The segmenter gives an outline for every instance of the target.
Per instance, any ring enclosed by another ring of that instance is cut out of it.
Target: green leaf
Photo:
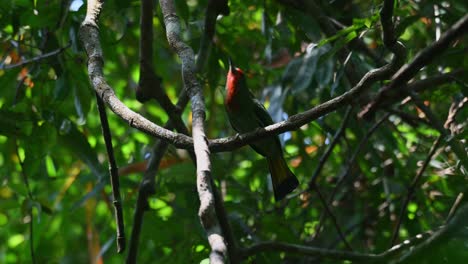
[[[63,74],[59,76],[58,76],[57,80],[55,83],[54,96],[54,100],[58,101],[62,101],[66,98],[69,93],[70,89],[70,85],[71,83],[69,79],[67,74]]]
[[[86,116],[90,109],[91,103],[90,104],[92,96],[91,98],[89,91],[87,91],[86,87],[79,86],[77,85],[72,85],[74,94],[73,99],[74,97],[74,104],[76,112],[78,116],[77,124],[80,125],[84,125],[86,122]]]

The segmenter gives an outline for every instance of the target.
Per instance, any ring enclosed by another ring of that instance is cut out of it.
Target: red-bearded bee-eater
[[[240,69],[235,67],[229,58],[229,71],[227,75],[225,106],[229,120],[233,129],[240,133],[252,131],[260,127],[264,127],[273,124],[273,120],[265,108],[253,95],[248,88],[246,78],[244,72]],[[278,136],[272,136],[260,139],[250,144],[255,151],[266,158],[271,176],[275,199],[277,201],[282,199],[296,188],[299,183],[296,177],[291,171],[286,163]]]

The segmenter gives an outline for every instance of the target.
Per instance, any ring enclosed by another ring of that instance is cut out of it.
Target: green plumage
[[[266,127],[274,122],[263,105],[257,100],[254,97],[247,87],[246,80],[244,74],[240,69],[236,68],[231,65],[228,75],[226,87],[226,96],[225,105],[227,114],[230,122],[233,129],[240,133],[248,132],[256,129],[260,127]],[[280,142],[277,136],[271,136],[253,142],[250,146],[259,154],[267,158],[271,175],[275,197],[277,201],[282,199],[296,188],[298,184],[298,180],[290,170],[284,158]]]

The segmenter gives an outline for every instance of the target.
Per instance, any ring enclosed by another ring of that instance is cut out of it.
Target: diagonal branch
[[[172,132],[157,125],[131,110],[120,101],[105,80],[102,73],[103,60],[101,47],[98,38],[98,28],[95,20],[99,12],[91,11],[87,16],[80,29],[80,36],[89,58],[88,69],[92,85],[98,94],[114,113],[139,130],[157,138],[169,141],[173,145],[179,148],[189,149],[193,148],[193,142],[191,138],[182,134]],[[400,67],[401,56],[395,55],[391,63],[379,68],[369,71],[352,89],[317,106],[304,112],[292,116],[287,120],[240,135],[208,141],[209,148],[211,152],[229,151],[248,144],[262,137],[276,135],[285,132],[299,129],[301,126],[351,103],[365,91],[375,82],[384,79]],[[432,57],[440,54],[448,47],[447,40],[452,40],[462,32],[463,26],[468,25],[468,14],[465,20],[460,20],[443,36],[428,48]],[[392,83],[411,78],[418,72],[414,69],[419,69],[431,61],[427,56],[427,52],[423,52],[418,56],[407,66],[403,67],[399,72],[395,74]],[[98,10],[103,1],[90,1],[90,4],[98,2]],[[404,52],[403,48],[397,44],[399,54]]]
[[[380,104],[384,103],[386,98],[391,97],[395,94],[407,91],[403,89],[405,84],[419,72],[424,66],[428,64],[436,57],[444,52],[449,46],[453,42],[459,37],[468,32],[468,14],[467,14],[450,27],[439,39],[421,51],[416,55],[411,63],[405,65],[396,73],[394,75],[390,84],[382,88],[377,95],[375,99],[364,108],[359,115],[362,117],[367,118],[374,113]]]
[[[136,205],[133,218],[133,226],[130,238],[129,245],[129,249],[126,261],[129,264],[137,262],[137,256],[139,239],[143,222],[143,215],[149,208],[148,202],[148,198],[155,193],[155,185],[154,176],[156,173],[160,163],[167,149],[168,145],[168,141],[158,141],[158,142],[153,149],[153,152],[149,161],[149,166],[145,172],[142,180],[139,187]],[[172,127],[170,124],[165,127],[170,130]]]
[[[437,88],[444,84],[450,83],[456,81],[458,77],[461,77],[468,73],[468,70],[464,69],[457,69],[448,73],[444,73],[435,75],[422,80],[414,81],[410,83],[403,85],[400,90],[405,91],[404,93],[399,92],[391,93],[385,89],[381,89],[374,99],[369,104],[376,104],[374,109],[381,108],[386,108],[391,105],[403,99],[408,96],[408,93],[415,92],[419,93],[426,91],[432,91]]]
[[[431,148],[431,149],[422,166],[417,173],[408,189],[408,192],[402,205],[397,223],[393,231],[391,241],[391,246],[393,246],[397,240],[402,221],[409,202],[412,198],[421,177],[439,146],[441,142],[443,137],[439,136]]]
[[[448,241],[455,232],[465,230],[461,228],[466,226],[466,220],[468,216],[468,205],[465,205],[457,211],[460,211],[445,225],[440,228],[432,235],[426,240],[405,253],[396,263],[417,263],[421,261],[420,257],[425,255],[432,250],[439,248],[443,241]]]
[[[367,143],[374,132],[387,120],[390,115],[388,112],[383,117],[370,128],[358,144],[353,153],[350,159],[347,161],[344,169],[340,176],[338,176],[338,181],[335,187],[330,195],[328,199],[328,204],[332,203],[336,194],[337,194],[338,190],[348,177],[351,170],[351,168],[354,164],[360,152],[367,144]],[[319,224],[316,226],[315,231],[314,238],[318,236],[322,228],[325,218],[326,214],[322,213],[320,217]]]
[[[445,122],[444,123],[444,128],[450,131],[452,135],[454,135],[458,132],[456,128],[455,118],[460,111],[465,106],[468,104],[468,97],[465,96],[464,98],[459,101],[454,101],[451,106],[449,110],[448,116]]]
[[[319,162],[315,169],[311,178],[308,184],[308,188],[311,189],[316,185],[317,179],[321,172],[326,162],[332,153],[334,149],[334,148],[344,133],[347,126],[347,124],[351,116],[352,108],[353,107],[349,106],[342,121],[340,126],[333,137],[333,138],[327,149],[324,154],[320,157]]]
[[[326,212],[331,218],[340,238],[348,249],[352,249],[350,245],[347,241],[344,234],[341,229],[336,218],[327,203],[316,184],[317,179],[326,162],[330,156],[334,148],[344,133],[348,122],[351,116],[351,113],[353,109],[350,105],[346,112],[341,124],[339,128],[336,132],[328,148],[324,154],[320,158],[319,163],[314,172],[308,184],[308,190],[315,190]],[[318,233],[316,231],[314,239]]]
[[[94,89],[110,109],[122,119],[129,123],[129,125],[157,138],[166,140],[172,143],[176,146],[188,149],[192,147],[193,142],[191,138],[182,134],[175,133],[153,123],[139,114],[130,109],[117,98],[113,89],[108,84],[103,75],[103,66],[104,62],[101,45],[99,41],[99,29],[95,21],[89,20],[94,17],[96,20],[98,15],[95,11],[89,11],[92,13],[87,15],[85,20],[80,28],[80,37],[88,56],[88,72],[91,83]],[[97,3],[97,10],[102,5],[102,1],[89,1],[88,4]]]
[[[331,210],[325,199],[323,195],[320,191],[317,185],[314,185],[313,188],[317,194],[325,210],[326,214],[328,214],[332,221],[334,226],[337,231],[339,237],[344,244],[348,250],[353,251],[352,247],[351,246],[346,239],[345,235],[341,229],[337,219]]]
[[[465,150],[465,146],[458,141],[458,140],[454,138],[450,138],[450,133],[443,125],[443,124],[432,110],[422,102],[422,99],[415,92],[411,92],[411,97],[416,105],[422,110],[433,127],[434,126],[439,132],[439,133],[447,139],[447,143],[451,146],[453,152],[456,154],[460,161],[460,163],[466,170],[468,167],[468,156]]]

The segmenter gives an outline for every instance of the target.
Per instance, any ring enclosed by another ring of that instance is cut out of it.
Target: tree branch
[[[136,96],[137,100],[143,103],[151,99],[155,99],[158,102],[168,115],[173,125],[180,134],[188,135],[188,130],[180,116],[182,109],[175,106],[162,88],[162,80],[156,73],[153,67],[153,9],[154,9],[152,0],[142,0],[140,26],[141,33],[140,46],[140,75],[139,84],[136,90]]]
[[[138,85],[136,89],[136,97],[139,102],[143,103],[152,98],[158,98],[162,90],[161,83],[162,79],[155,73],[153,66],[153,9],[154,11],[153,1],[149,0],[141,0],[140,17],[140,51],[139,55],[140,67],[140,76]]]
[[[352,106],[348,106],[348,108],[342,121],[340,126],[336,132],[332,140],[324,154],[320,157],[319,162],[315,169],[313,174],[308,184],[309,189],[312,189],[314,187],[318,177],[326,162],[330,156],[333,151],[334,148],[344,133],[345,130],[348,122],[350,118],[352,110]]]
[[[353,100],[363,93],[372,84],[383,79],[400,66],[401,54],[404,54],[404,48],[397,44],[397,51],[391,63],[380,68],[372,70],[365,75],[358,84],[348,91],[317,106],[304,112],[291,116],[287,120],[273,124],[264,128],[259,128],[250,132],[230,137],[217,139],[209,141],[209,149],[213,152],[230,151],[250,143],[262,137],[276,135],[288,131],[297,130],[303,125],[353,102]],[[193,145],[192,139],[184,135],[170,131],[154,124],[145,118],[129,109],[121,101],[116,98],[115,94],[111,88],[106,82],[102,74],[102,67],[103,61],[101,48],[98,39],[98,29],[95,22],[91,22],[85,20],[80,30],[80,35],[89,57],[88,69],[90,73],[90,79],[95,89],[114,113],[126,121],[132,126],[152,136],[168,141],[178,148],[191,149]],[[413,72],[414,67],[421,67],[430,62],[425,56],[421,55],[416,57],[410,65],[405,67],[396,74],[392,83],[396,82],[404,77],[408,78],[407,70]],[[446,45],[438,44],[432,44],[437,48],[432,48],[436,53],[440,53]],[[453,36],[459,29],[445,34],[437,43],[449,39],[445,35]],[[457,28],[462,27],[457,23]]]
[[[137,89],[137,97],[142,102],[152,98],[156,99],[169,116],[169,120],[164,127],[169,130],[173,129],[175,123],[177,131],[188,136],[188,132],[180,116],[181,112],[188,103],[188,98],[186,90],[182,90],[177,106],[173,106],[166,94],[162,89],[160,82],[155,84],[154,90],[151,84],[156,77],[160,80],[155,74],[151,66],[152,50],[151,45],[142,43],[152,42],[152,27],[152,11],[153,7],[151,1],[144,0],[142,7],[141,27],[142,35],[140,46],[140,90]],[[142,181],[140,185],[138,196],[138,200],[134,216],[134,227],[131,238],[129,256],[128,254],[127,263],[135,263],[137,253],[140,230],[142,224],[144,211],[148,208],[147,201],[148,197],[154,193],[154,175],[156,175],[162,157],[167,149],[169,141],[158,141],[154,148]],[[232,263],[236,263],[235,248],[235,243],[222,200],[215,187],[214,189],[216,210],[218,215],[223,232],[228,242],[229,256]],[[202,42],[207,37],[210,41],[205,43],[199,50],[199,54],[207,54],[210,47],[215,25],[210,25],[217,20],[207,19],[205,25],[205,33]],[[213,1],[209,2],[206,13],[221,12],[219,2]],[[197,59],[197,66],[196,71],[199,73],[201,65],[204,65],[208,57],[199,55]],[[191,157],[196,166],[196,159],[193,152],[189,151]],[[143,35],[149,35],[144,40]],[[213,32],[207,32],[211,28]],[[216,19],[217,13],[214,16]]]
[[[142,0],[141,5],[140,29],[141,33],[140,44],[140,75],[139,84],[136,90],[136,99],[142,103],[154,98],[161,106],[169,116],[169,120],[163,128],[171,130],[176,126],[178,131],[186,135],[189,133],[180,115],[181,109],[185,108],[188,102],[188,98],[185,92],[182,93],[179,100],[180,107],[173,105],[167,94],[163,91],[162,80],[156,73],[153,67],[153,12],[154,8],[152,0]],[[159,140],[153,147],[151,156],[139,187],[138,196],[134,214],[134,223],[131,236],[129,253],[127,257],[127,263],[136,263],[138,246],[141,227],[143,224],[143,216],[145,211],[149,209],[148,198],[155,193],[155,177],[161,161],[170,143],[166,141]]]
[[[155,193],[155,185],[154,176],[156,173],[160,163],[166,151],[168,146],[168,142],[160,140],[155,146],[152,153],[150,160],[148,163],[149,166],[145,172],[142,180],[139,187],[136,205],[133,218],[133,226],[129,244],[129,249],[126,261],[127,264],[137,263],[137,254],[140,234],[143,223],[143,218],[144,212],[149,209],[148,199],[151,195]],[[170,129],[171,127],[169,124],[166,128]]]
[[[405,253],[396,263],[416,263],[420,260],[421,254],[425,254],[422,252],[428,252],[439,247],[440,247],[440,243],[444,240],[448,240],[450,235],[452,235],[455,231],[460,230],[464,226],[466,226],[466,220],[468,217],[468,205],[465,204],[462,208],[460,208],[458,213],[451,219],[447,225],[444,225],[440,228],[432,235],[426,240]]]
[[[338,176],[338,181],[336,185],[328,199],[328,204],[331,204],[338,190],[344,182],[351,170],[351,168],[355,162],[356,159],[361,150],[366,146],[371,136],[377,129],[381,125],[387,120],[390,115],[389,113],[386,113],[381,119],[370,128],[366,134],[361,140],[352,155],[350,159],[348,160],[344,169],[340,176]],[[322,213],[320,217],[319,223],[316,228],[314,238],[316,238],[320,232],[322,226],[325,219],[326,214]]]
[[[102,131],[106,147],[109,162],[110,180],[112,191],[113,198],[112,203],[114,207],[115,219],[117,227],[117,252],[120,253],[125,250],[125,242],[124,221],[123,217],[122,204],[120,192],[120,186],[119,181],[118,168],[115,160],[113,148],[112,143],[112,139],[107,116],[105,106],[100,97],[96,94],[98,108],[101,124]]]
[[[192,147],[193,142],[191,138],[182,134],[172,132],[153,123],[139,114],[131,110],[117,98],[114,91],[107,83],[103,75],[103,68],[104,60],[102,54],[102,49],[99,40],[99,30],[96,21],[90,20],[93,18],[97,19],[100,14],[88,6],[88,11],[91,13],[87,15],[85,20],[80,28],[80,37],[88,56],[88,71],[90,80],[93,87],[97,93],[112,111],[132,126],[150,135],[160,139],[166,140],[172,143],[176,146],[188,149]],[[89,1],[88,5],[93,4],[97,5],[96,9],[100,11],[103,1]]]
[[[431,230],[424,232],[406,240],[379,254],[351,252],[347,251],[333,250],[279,242],[260,242],[242,250],[242,258],[246,259],[250,256],[270,251],[278,252],[278,251],[290,254],[303,255],[339,260],[344,260],[355,261],[361,263],[386,263],[392,258],[406,250],[397,263],[401,263],[405,260],[412,258],[415,260],[415,256],[430,247],[434,247],[439,242],[444,239],[454,231],[465,223],[465,221],[468,216],[468,206],[466,205],[458,210],[459,212],[452,218],[448,224],[437,227],[435,232]],[[414,263],[409,261],[403,263]]]
[[[424,238],[430,238],[434,233],[431,231],[427,231],[406,240],[402,243],[394,246],[390,249],[378,254],[353,252],[336,250],[325,249],[316,247],[312,247],[286,243],[276,242],[260,242],[242,250],[242,258],[245,259],[249,256],[269,251],[279,251],[292,254],[298,254],[331,259],[357,261],[360,263],[384,263],[394,256],[406,249],[408,249],[422,242]],[[444,228],[444,226],[438,228],[439,231]],[[407,251],[411,253],[411,250]]]
[[[399,217],[392,234],[391,242],[391,246],[394,245],[398,237],[400,227],[403,220],[404,214],[410,201],[413,196],[417,186],[421,177],[439,146],[441,142],[443,137],[439,136],[432,146],[430,151],[423,164],[414,178],[411,184],[408,188],[408,192],[406,197],[401,207]]]
[[[319,197],[319,199],[321,202],[324,208],[326,213],[328,214],[332,221],[334,226],[337,231],[339,237],[344,244],[348,250],[353,251],[352,247],[351,246],[346,239],[345,235],[344,234],[341,229],[337,219],[331,210],[324,197],[316,185],[314,185],[314,189]]]
[[[334,148],[344,133],[345,129],[350,118],[353,107],[349,106],[347,110],[341,124],[339,128],[336,132],[328,148],[324,154],[320,158],[319,163],[316,168],[308,184],[308,189],[311,191],[316,191],[323,206],[328,215],[330,216],[342,242],[343,242],[348,249],[352,249],[350,245],[347,241],[339,225],[338,224],[337,220],[320,191],[317,185],[316,186],[316,181],[323,167],[330,156]],[[314,239],[318,233],[316,231]]]
[[[457,101],[453,102],[449,110],[449,113],[447,118],[444,124],[444,128],[450,131],[452,135],[454,135],[458,132],[456,128],[455,118],[458,113],[459,113],[461,109],[468,104],[468,97],[465,97],[459,101]]]
[[[385,102],[385,99],[401,92],[408,92],[403,90],[405,84],[418,73],[420,69],[431,62],[436,57],[443,53],[449,46],[449,45],[459,37],[468,32],[468,15],[465,15],[453,25],[436,41],[418,53],[414,58],[412,62],[403,66],[398,72],[393,75],[392,80],[389,85],[386,86],[381,89],[374,100],[366,106],[364,108],[359,115],[364,118],[369,118],[374,113],[381,103]]]
[[[6,70],[13,69],[13,68],[25,66],[25,65],[41,61],[42,60],[55,56],[61,53],[72,45],[70,41],[66,46],[60,48],[54,51],[49,52],[35,57],[27,60],[24,60],[18,63],[5,66],[6,65],[2,65],[0,68],[0,70]]]
[[[212,40],[216,30],[216,19],[219,14],[228,15],[230,11],[228,5],[228,0],[209,0],[207,6],[205,16],[204,29],[204,33],[201,38],[200,47],[199,51],[197,55],[197,61],[196,65],[197,71],[202,71],[205,65],[205,63],[210,54]]]
[[[184,43],[180,37],[180,26],[178,17],[175,11],[174,2],[170,0],[162,0],[160,3],[166,27],[166,33],[169,44],[177,54],[182,62],[182,76],[184,83],[184,87],[191,99],[192,107],[192,130],[197,168],[197,187],[200,199],[200,203],[199,216],[202,224],[207,233],[209,243],[211,247],[210,263],[224,263],[224,259],[227,254],[227,249],[216,214],[215,203],[213,191],[211,175],[211,171],[210,152],[204,130],[205,108],[203,97],[202,90],[196,78],[195,74],[194,55],[193,51],[188,45]]]
[[[95,21],[89,21],[88,17],[97,17],[98,13],[93,15],[87,15],[87,19],[83,23],[80,29],[80,36],[89,58],[88,65],[88,69],[91,82],[95,90],[112,111],[132,126],[152,136],[168,141],[178,148],[190,149],[194,146],[191,138],[179,133],[175,133],[159,126],[131,110],[118,99],[112,89],[107,83],[102,73],[103,60],[101,48],[98,37],[98,28]],[[301,126],[351,103],[372,84],[379,80],[383,79],[396,68],[399,67],[399,56],[395,56],[391,63],[380,68],[375,69],[367,73],[356,86],[345,93],[304,112],[292,116],[287,120],[243,134],[209,141],[209,149],[214,152],[229,151],[248,144],[262,137],[276,135],[288,131],[299,129]]]
[[[309,256],[323,257],[327,258],[336,259],[356,261],[366,262],[379,256],[372,254],[356,253],[352,252],[326,249],[314,247],[305,246],[296,244],[292,244],[279,242],[261,242],[244,249],[242,252],[243,259],[246,259],[248,256],[257,255],[263,252],[271,251],[280,252],[284,252],[293,254],[297,254]]]
[[[408,96],[408,94],[414,91],[418,93],[439,88],[441,85],[456,81],[458,77],[466,75],[468,71],[465,69],[457,69],[448,73],[444,73],[432,76],[422,80],[413,81],[413,82],[403,85],[400,90],[406,92],[391,92],[385,89],[386,88],[381,89],[371,102],[369,104],[374,104],[375,109],[388,107],[392,105],[398,101],[403,99]]]
[[[443,124],[430,108],[424,104],[419,96],[415,92],[411,92],[411,97],[420,110],[423,111],[429,121],[439,132],[443,136],[447,139],[447,143],[451,146],[452,150],[460,160],[462,166],[466,169],[468,169],[468,156],[466,151],[464,145],[459,143],[457,139],[453,138],[449,138],[450,134],[448,130],[443,126]]]
[[[21,160],[21,157],[19,151],[19,145],[17,136],[15,133],[14,139],[16,156],[17,156],[20,167],[20,172],[23,179],[24,184],[26,188],[29,201],[28,205],[27,206],[27,211],[30,219],[29,220],[29,234],[30,232],[29,241],[29,247],[31,259],[31,263],[35,264],[36,262],[37,264],[36,257],[34,247],[34,228],[33,203],[34,199],[32,193],[29,182],[28,176],[26,173],[24,161]]]

